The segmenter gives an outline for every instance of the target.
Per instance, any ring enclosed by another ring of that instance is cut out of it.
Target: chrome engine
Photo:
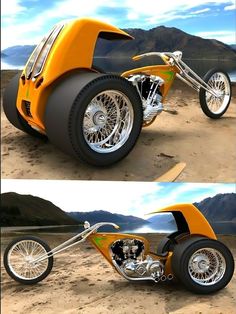
[[[135,239],[125,239],[119,240],[113,243],[111,247],[112,260],[114,265],[121,275],[122,274],[126,279],[133,280],[153,280],[157,282],[161,279],[162,280],[166,280],[166,276],[164,274],[164,265],[158,260],[154,260],[149,256],[144,257],[144,244],[141,240]]]
[[[136,87],[139,94],[142,100],[143,106],[143,119],[145,122],[149,122],[159,114],[161,113],[163,109],[162,100],[162,96],[160,91],[160,87],[164,84],[164,80],[158,76],[152,75],[150,76],[142,74],[137,74],[129,77],[128,80]]]

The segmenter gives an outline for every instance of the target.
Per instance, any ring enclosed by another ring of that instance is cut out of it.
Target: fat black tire
[[[16,244],[18,242],[25,240],[31,240],[37,242],[43,246],[47,252],[51,251],[51,249],[48,244],[41,239],[37,237],[31,236],[23,236],[15,239],[11,242],[9,244],[5,250],[3,260],[6,271],[11,278],[20,283],[28,285],[35,284],[41,281],[47,277],[50,273],[52,269],[53,265],[53,256],[48,257],[48,264],[47,268],[43,274],[37,278],[28,280],[23,279],[16,276],[11,270],[8,263],[8,254],[12,246]]]
[[[13,77],[7,86],[4,93],[3,98],[3,109],[6,116],[10,123],[16,127],[18,129],[34,137],[45,139],[46,139],[46,136],[38,132],[31,127],[27,122],[20,114],[18,111],[16,106],[18,90],[19,82],[21,76],[21,72]]]
[[[113,75],[87,72],[73,74],[60,82],[55,88],[48,100],[45,115],[45,125],[47,135],[51,142],[65,152],[90,164],[97,166],[108,166],[124,158],[133,148],[137,140],[141,130],[143,118],[142,102],[134,86],[127,80],[117,75]],[[129,99],[132,105],[134,113],[133,126],[128,139],[120,148],[113,152],[107,153],[99,153],[91,149],[84,138],[83,131],[83,120],[84,114],[89,103],[96,95],[105,90],[116,90],[125,94]]]
[[[189,233],[180,231],[176,231],[172,233],[163,238],[162,238],[157,247],[157,255],[161,255],[169,252],[172,252],[174,248],[178,243],[180,241],[185,237],[189,237]]]
[[[199,99],[202,111],[204,112],[204,114],[210,118],[215,119],[217,119],[224,115],[224,114],[227,110],[230,104],[232,93],[232,88],[229,76],[228,75],[226,72],[220,69],[215,68],[208,71],[203,78],[203,81],[207,83],[214,73],[218,72],[223,73],[226,77],[229,83],[230,87],[230,97],[227,105],[223,111],[217,114],[211,111],[208,106],[206,100],[206,95],[207,91],[203,88],[200,88],[199,93]]]
[[[200,294],[209,294],[217,291],[223,288],[228,284],[232,277],[234,272],[234,260],[232,254],[228,248],[222,243],[217,240],[214,240],[202,237],[192,237],[177,244],[174,248],[171,264],[174,275],[178,279],[184,284],[187,289],[195,293]],[[189,260],[194,252],[202,248],[212,248],[218,250],[223,256],[225,260],[226,264],[226,269],[224,274],[220,281],[213,285],[208,286],[204,286],[197,283],[190,277],[188,270],[188,264]]]

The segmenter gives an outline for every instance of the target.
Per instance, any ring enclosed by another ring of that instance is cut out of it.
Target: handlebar
[[[167,64],[169,64],[173,63],[173,61],[177,62],[181,60],[182,58],[182,52],[180,51],[179,51],[172,52],[152,52],[146,53],[139,55],[133,57],[132,59],[135,61],[139,60],[145,57],[153,56],[157,56],[161,57],[163,61]]]
[[[116,229],[119,229],[120,228],[117,224],[109,222],[103,222],[97,223],[91,226],[90,226],[89,222],[85,221],[84,226],[85,230],[89,231],[92,230],[94,231],[98,229],[103,226],[108,225],[112,226]]]

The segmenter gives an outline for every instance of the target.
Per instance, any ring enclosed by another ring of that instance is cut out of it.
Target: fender
[[[211,239],[217,239],[217,238],[211,226],[207,220],[201,212],[192,204],[175,204],[177,205],[169,206],[164,208],[158,209],[153,212],[152,212],[148,214],[152,214],[164,212],[168,212],[172,213],[176,221],[177,226],[179,230],[188,231],[189,231],[190,235],[199,235],[207,237]]]
[[[27,78],[27,66],[32,62],[35,51],[40,44],[36,47],[29,59],[21,75],[18,86],[18,92],[16,104],[18,110],[24,119],[32,126],[39,129],[40,132],[44,133],[44,124],[43,119],[45,106],[51,91],[53,83],[66,74],[79,69],[86,69],[91,72],[93,62],[94,52],[98,38],[103,38],[109,40],[131,40],[133,37],[116,27],[103,22],[88,18],[74,20],[70,22],[62,24],[61,29],[51,46],[41,70],[37,76],[32,75]],[[44,50],[46,45],[44,44],[39,55],[36,59],[36,64],[32,65],[34,69]]]

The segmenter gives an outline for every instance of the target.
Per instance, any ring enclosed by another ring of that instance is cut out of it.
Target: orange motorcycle
[[[165,64],[159,64],[135,68],[120,75],[109,73],[103,73],[93,65],[95,47],[98,39],[115,40],[132,40],[132,36],[116,27],[93,19],[78,19],[73,21],[56,25],[48,35],[43,38],[30,57],[23,71],[12,80],[6,89],[3,100],[3,107],[7,118],[15,127],[35,137],[46,137],[55,145],[65,152],[88,163],[98,166],[108,166],[124,158],[133,148],[139,136],[142,127],[151,125],[165,108],[166,97],[176,77],[182,80],[199,93],[200,106],[207,116],[214,119],[220,118],[229,108],[232,93],[230,80],[226,72],[220,69],[211,69],[202,79],[182,61],[182,52],[150,52],[134,57],[134,60],[152,56],[161,57]]]
[[[92,226],[87,222],[84,223],[84,231],[74,236],[70,239],[52,249],[42,240],[33,236],[26,236],[15,239],[7,247],[4,254],[4,265],[7,272],[14,280],[24,284],[34,284],[46,278],[49,274],[53,266],[53,257],[64,250],[72,247],[86,240],[90,241],[102,255],[119,274],[128,280],[135,281],[151,280],[157,283],[160,281],[171,280],[175,278],[184,284],[186,288],[196,293],[206,294],[214,292],[223,288],[227,285],[233,276],[234,268],[234,259],[229,249],[222,243],[218,241],[215,234],[207,220],[196,207],[191,204],[179,204],[159,210],[153,213],[162,213],[167,212],[172,213],[176,223],[177,230],[163,238],[158,245],[155,252],[150,251],[150,244],[148,240],[143,237],[133,234],[111,233],[96,232],[98,229],[104,226],[111,226],[119,230],[119,226],[113,223],[105,222],[97,223]]]

